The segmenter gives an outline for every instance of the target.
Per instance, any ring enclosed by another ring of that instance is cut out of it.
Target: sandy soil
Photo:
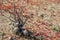
[[[13,1],[16,3],[18,9],[20,7],[18,6],[23,6],[24,11],[23,15],[28,15],[30,17],[24,26],[25,29],[29,28],[27,29],[31,31],[35,34],[34,35],[40,36],[41,34],[39,33],[42,33],[45,38],[43,39],[46,40],[60,40],[60,0],[28,0],[28,3],[27,0],[26,1],[22,0],[20,0],[18,3],[17,0]],[[9,36],[6,37],[8,37],[12,35],[14,36],[14,34],[12,34],[12,26],[11,24],[10,26],[11,22],[8,18],[4,17],[1,15],[0,16],[0,33],[3,34],[1,33],[5,33]],[[7,5],[7,6],[12,5],[10,4],[14,2],[11,0],[12,1],[8,1],[11,3],[5,2],[3,2],[3,5]],[[6,13],[4,15],[9,17],[10,14],[6,12],[7,13],[3,12]],[[6,7],[1,9],[5,9],[3,10],[8,9]],[[20,38],[20,40],[24,40],[24,38]],[[45,37],[47,36],[49,36],[50,37]],[[1,0],[0,0],[0,4],[1,2]],[[2,38],[2,36],[0,36],[1,38]],[[7,40],[6,38],[5,40]],[[0,7],[1,8],[1,5]],[[32,14],[33,14],[33,15],[32,16]],[[57,30],[59,31],[56,31]],[[1,39],[0,39],[1,40],[3,39]],[[45,35],[46,35],[46,36],[45,36]]]

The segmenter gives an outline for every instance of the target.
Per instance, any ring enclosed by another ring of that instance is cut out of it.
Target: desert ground
[[[3,10],[7,10],[8,9],[12,11],[14,7],[13,6],[14,3],[18,9],[21,8],[23,8],[23,12],[24,10],[23,15],[29,16],[28,17],[28,19],[25,25],[24,24],[24,28],[31,31],[32,33],[33,31],[34,36],[38,36],[36,37],[40,38],[40,40],[41,40],[41,38],[40,36],[43,36],[43,40],[60,40],[60,0],[3,0],[3,2],[2,4],[2,0],[0,0],[0,36],[0,40],[11,40],[9,39],[11,36],[16,37],[16,40],[29,40],[23,37],[18,38],[20,37],[14,34],[13,33],[12,29],[13,31],[12,26],[13,28],[12,22],[13,21],[11,21],[7,18],[1,15],[1,12],[6,16],[12,19],[10,16],[10,13],[3,11],[1,11],[1,8]]]

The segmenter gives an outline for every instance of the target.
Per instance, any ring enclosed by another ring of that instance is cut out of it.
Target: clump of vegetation
[[[53,31],[58,31],[59,30],[58,26],[54,25],[52,25],[51,28]]]

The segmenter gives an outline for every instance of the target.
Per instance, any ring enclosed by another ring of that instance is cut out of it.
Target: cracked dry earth
[[[29,1],[25,0],[20,0],[21,1],[17,2],[19,0],[15,0],[14,2],[16,2],[16,5],[19,6],[24,6],[24,16],[25,14],[28,15],[30,17],[24,26],[24,28],[29,30],[33,32],[34,35],[38,37],[40,38],[42,38],[38,36],[42,36],[41,35],[43,36],[43,40],[60,40],[60,0],[27,0]],[[3,37],[7,36],[6,37],[5,39],[3,38],[5,40],[9,40],[9,38],[11,35],[14,36],[16,35],[12,34],[12,25],[10,25],[11,23],[11,21],[5,17],[4,18],[1,14],[0,16],[0,35],[3,34],[1,33],[5,33],[7,34]],[[25,38],[22,38],[22,37],[18,40],[25,40]],[[3,4],[6,5],[7,3],[7,5],[11,4],[7,2]],[[6,14],[9,18],[9,13],[5,13],[5,16]],[[0,38],[0,40],[2,40],[2,36],[0,36]],[[12,0],[11,1],[9,0],[12,4],[13,1]],[[5,0],[5,1],[6,1],[7,0]],[[19,5],[19,3],[20,3],[20,4]],[[0,7],[1,7],[1,6],[0,5]],[[5,7],[5,9],[6,9],[6,8]],[[26,40],[27,40],[28,39],[26,39]]]

